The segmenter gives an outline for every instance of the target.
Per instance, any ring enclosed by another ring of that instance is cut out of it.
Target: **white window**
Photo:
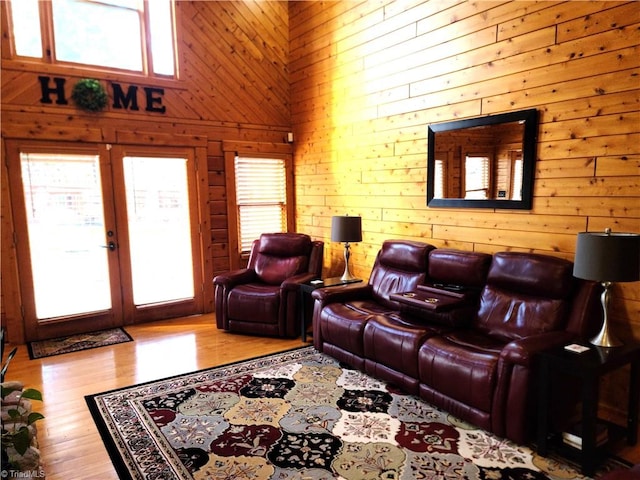
[[[491,160],[488,155],[478,154],[467,154],[465,158],[465,199],[488,199],[490,186],[490,164]]]
[[[287,232],[287,204],[286,165],[284,159],[243,157],[235,156],[235,175],[236,201],[238,212],[239,245],[242,253],[250,252],[252,242],[263,233]]]
[[[522,201],[523,170],[523,161],[521,153],[516,153],[512,161],[513,162],[512,175],[512,189],[511,200]]]
[[[21,57],[41,58],[44,62],[81,64],[126,70],[147,74],[175,77],[175,42],[173,0],[52,0],[48,3],[35,0],[12,0],[10,4],[14,54]]]
[[[445,161],[441,159],[436,158],[434,165],[434,198],[445,198],[445,180],[446,176],[445,169]]]

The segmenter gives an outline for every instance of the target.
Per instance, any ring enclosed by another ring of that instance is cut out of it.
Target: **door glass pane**
[[[21,153],[20,157],[26,208],[36,313],[37,319],[42,319],[110,309],[111,303],[107,250],[105,244],[104,212],[101,189],[99,159],[97,155]]]
[[[194,294],[192,250],[187,175],[187,160],[182,158],[123,157],[130,247],[134,305],[142,305],[193,298]]]

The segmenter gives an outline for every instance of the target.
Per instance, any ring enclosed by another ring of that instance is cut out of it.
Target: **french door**
[[[192,148],[179,148],[7,141],[7,152],[25,332],[28,341],[119,326],[147,320],[187,315],[201,312],[203,307],[202,264],[194,152]]]

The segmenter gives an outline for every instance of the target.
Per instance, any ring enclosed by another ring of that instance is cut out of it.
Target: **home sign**
[[[111,88],[110,97],[112,101],[112,109],[139,111],[138,92],[139,88],[144,92],[144,110],[147,112],[166,113],[166,107],[162,105],[164,89],[155,87],[139,87],[132,84],[125,88],[122,84],[115,82],[110,82]],[[41,91],[40,103],[47,104],[65,105],[69,104],[66,93],[66,79],[58,77],[39,76]],[[82,82],[90,84],[98,91],[83,90],[85,96],[81,97],[73,96],[75,103],[84,110],[97,111],[103,108],[88,108],[83,105],[96,105],[96,99],[103,95],[106,101],[107,95],[101,84],[97,80],[82,79],[77,83],[73,90]]]

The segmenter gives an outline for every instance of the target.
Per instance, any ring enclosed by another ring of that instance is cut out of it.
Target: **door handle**
[[[111,251],[115,251],[117,247],[116,246],[115,242],[111,241],[106,245],[103,245],[102,248],[107,248]]]

